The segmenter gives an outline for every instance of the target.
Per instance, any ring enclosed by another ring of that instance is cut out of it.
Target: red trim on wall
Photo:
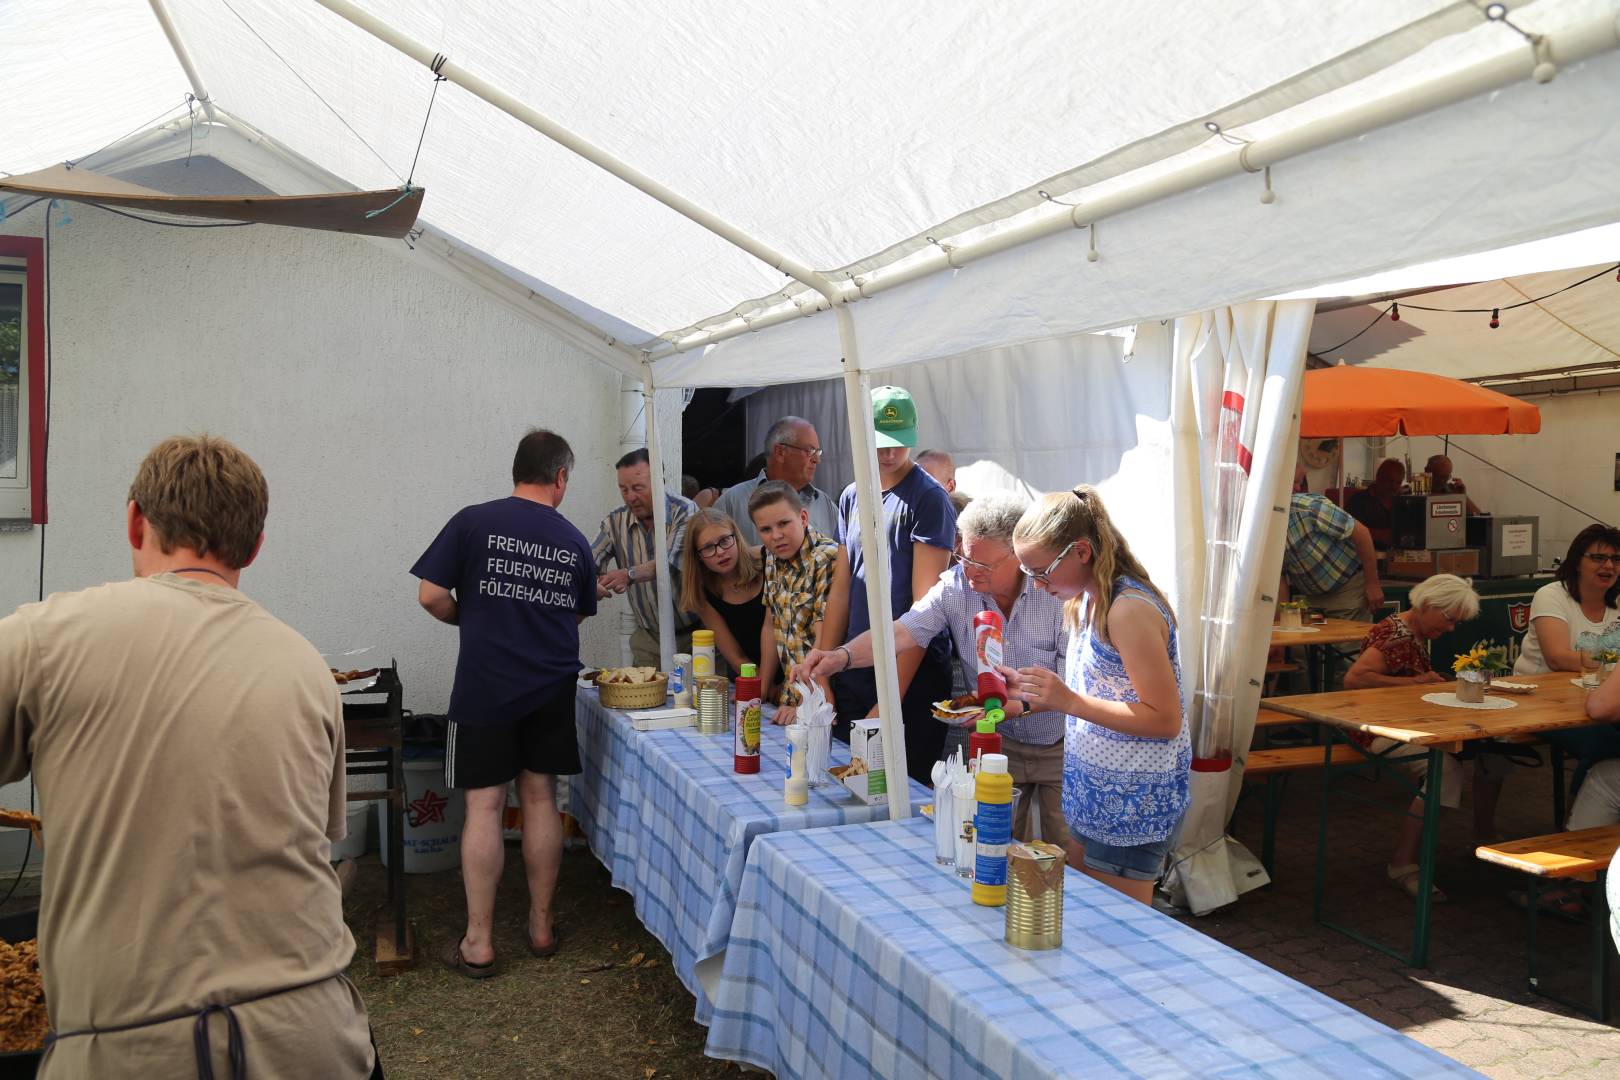
[[[0,257],[21,258],[25,264],[28,335],[27,339],[30,488],[33,524],[47,524],[45,456],[46,431],[45,424],[45,324],[44,307],[45,285],[43,240],[35,237],[0,236]]]

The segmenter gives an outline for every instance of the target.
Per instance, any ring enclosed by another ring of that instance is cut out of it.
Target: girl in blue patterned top
[[[1184,720],[1175,622],[1168,604],[1114,527],[1095,489],[1083,484],[1071,492],[1048,495],[1025,512],[1014,535],[1014,547],[1025,573],[1048,592],[1066,601],[1069,647],[1063,677],[1041,668],[1005,669],[1011,693],[1038,709],[1067,713],[1062,806],[1070,829],[1069,860],[1077,869],[1146,904],[1175,840],[1189,797],[1190,742]]]

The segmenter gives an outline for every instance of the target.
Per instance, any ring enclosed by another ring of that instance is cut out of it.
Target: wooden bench
[[[1620,824],[1570,831],[1477,847],[1476,854],[1481,860],[1528,874],[1527,907],[1529,914],[1528,945],[1528,985],[1533,992],[1576,1009],[1607,1024],[1609,1015],[1609,968],[1614,946],[1609,940],[1609,918],[1603,879],[1620,844]],[[1586,884],[1593,959],[1591,977],[1592,998],[1590,1004],[1566,999],[1541,989],[1537,972],[1537,934],[1541,887],[1547,880]]]
[[[1280,809],[1282,782],[1289,774],[1323,768],[1328,750],[1319,744],[1250,751],[1245,764],[1244,779],[1265,779],[1265,809],[1261,861],[1268,874],[1273,874],[1276,824]],[[1338,742],[1330,744],[1333,765],[1352,764],[1365,760],[1365,754],[1353,744]],[[1299,718],[1278,713],[1272,714],[1296,723],[1301,722]],[[1268,723],[1277,724],[1284,722],[1268,718]],[[1261,709],[1261,714],[1272,713],[1267,709]],[[1257,727],[1261,720],[1257,715]]]
[[[1264,707],[1259,707],[1254,725],[1256,730],[1284,726],[1297,726],[1308,725],[1314,722],[1298,716],[1285,713]]]

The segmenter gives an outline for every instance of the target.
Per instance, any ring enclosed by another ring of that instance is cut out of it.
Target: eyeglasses
[[[732,534],[727,534],[711,543],[698,548],[697,553],[703,558],[708,558],[730,550],[734,547],[737,538]]]
[[[968,569],[989,573],[1013,557],[1011,552],[992,563],[986,563],[971,559],[961,553],[953,553],[952,561]]]
[[[811,461],[818,462],[823,458],[823,450],[819,448],[813,448],[800,446],[796,444],[783,442],[781,445],[807,454]]]
[[[1038,583],[1045,583],[1063,560],[1072,552],[1077,545],[1078,541],[1074,541],[1069,543],[1051,563],[1043,570],[1037,571],[1020,564],[1020,568],[1023,573]]]
[[[1584,556],[1599,565],[1611,565],[1620,566],[1620,554],[1601,554],[1588,552]]]

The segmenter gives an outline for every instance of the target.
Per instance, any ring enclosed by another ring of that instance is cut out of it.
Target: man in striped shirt
[[[1043,667],[1057,672],[1069,646],[1062,602],[1024,576],[1012,547],[1012,534],[1028,503],[1020,495],[996,494],[973,500],[957,519],[963,549],[933,587],[894,623],[896,646],[900,652],[948,631],[965,663],[977,667],[973,618],[983,611],[996,609],[1004,619],[1004,664],[1014,667]],[[1013,829],[1015,838],[1030,839],[1031,815],[1038,812],[1042,839],[1062,845],[1067,835],[1061,804],[1065,716],[1056,712],[1026,713],[1023,701],[1008,701],[1007,718],[998,728],[1013,780],[1022,792]],[[800,668],[801,677],[829,675],[848,668],[871,666],[873,647],[869,630],[836,650],[811,653]]]
[[[591,550],[598,569],[611,560],[619,567],[598,577],[598,598],[627,592],[637,626],[631,637],[633,661],[637,666],[660,666],[658,607],[652,485],[648,451],[644,448],[629,452],[616,463],[619,489],[624,505],[612,510],[603,520]],[[687,521],[696,508],[690,500],[676,494],[665,494],[668,557],[673,593],[678,597],[680,590],[680,559]],[[690,652],[693,617],[677,608],[675,612],[676,652]]]
[[[1304,468],[1296,467],[1295,492],[1290,501],[1283,566],[1285,583],[1296,598],[1324,611],[1327,617],[1371,621],[1384,603],[1372,536],[1366,527],[1324,497],[1304,491]]]

